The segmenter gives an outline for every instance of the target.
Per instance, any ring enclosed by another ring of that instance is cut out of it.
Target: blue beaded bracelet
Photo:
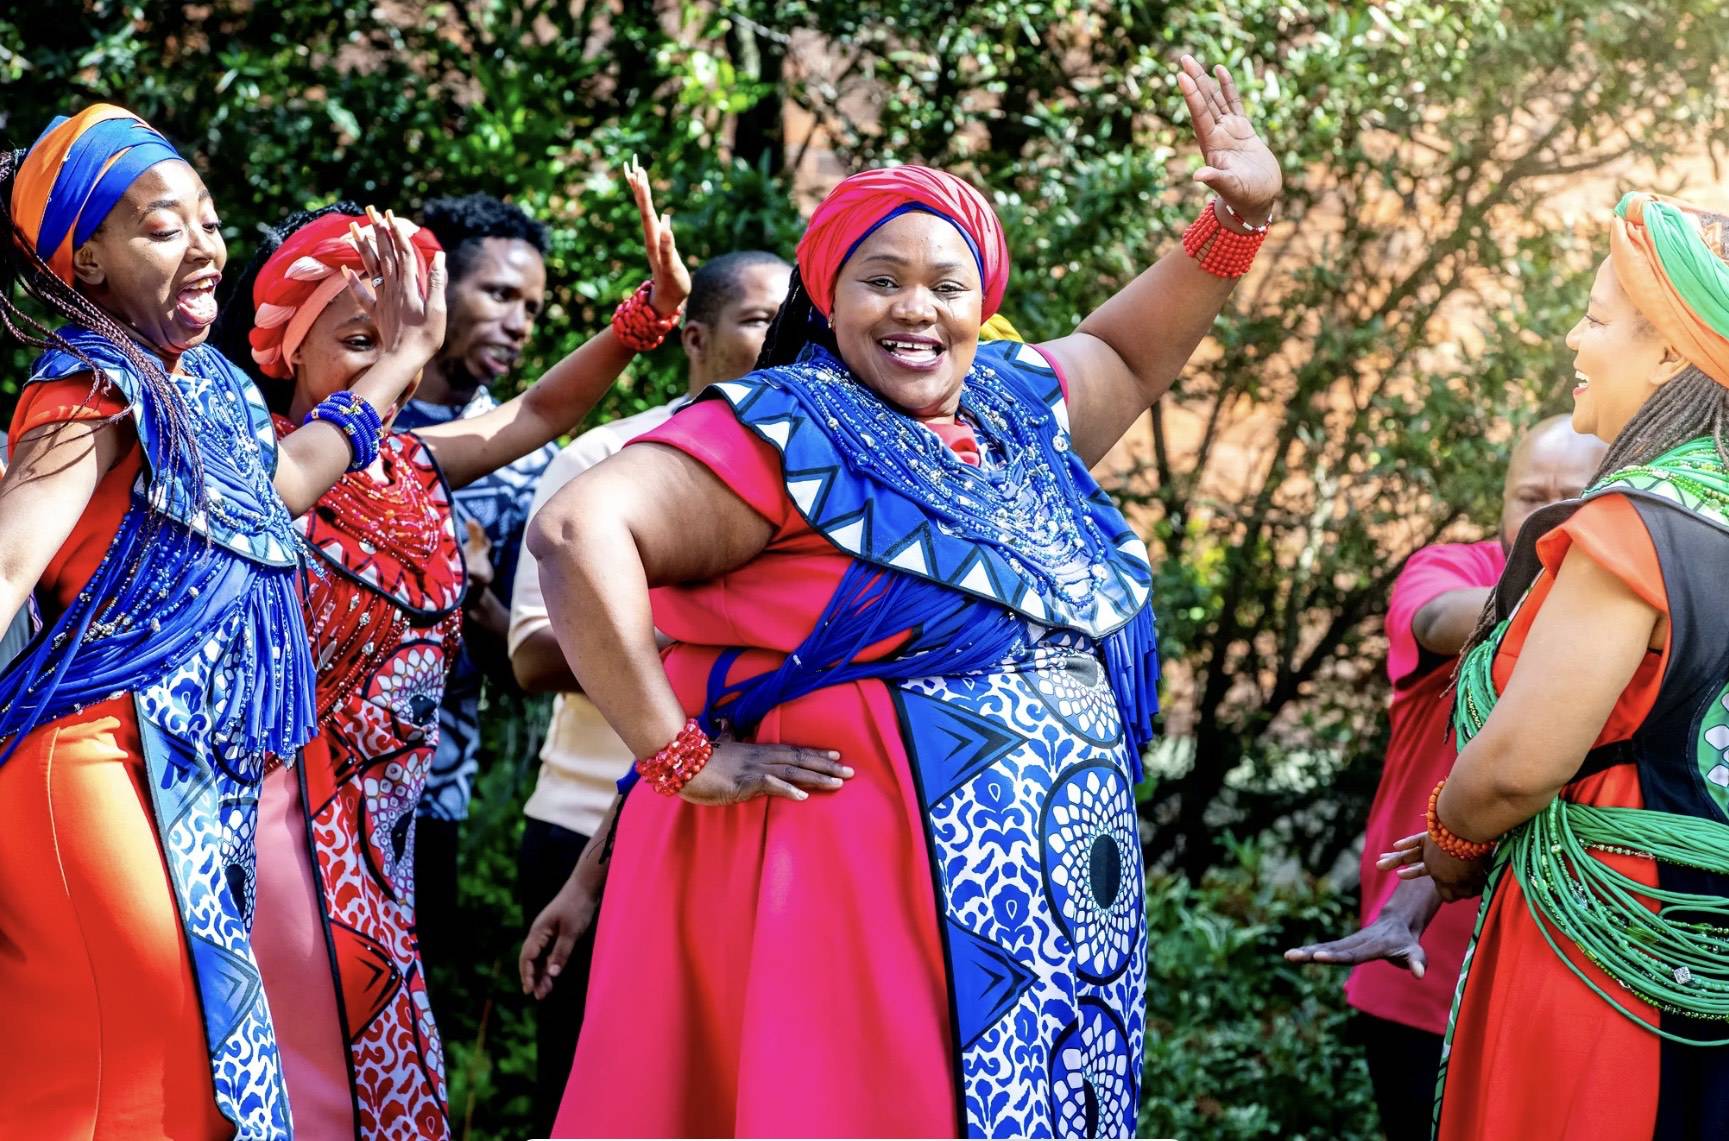
[[[303,422],[303,426],[316,421],[324,421],[339,429],[349,442],[354,457],[346,470],[351,472],[363,470],[370,466],[378,457],[383,425],[378,413],[366,400],[345,389],[329,395],[309,412]]]

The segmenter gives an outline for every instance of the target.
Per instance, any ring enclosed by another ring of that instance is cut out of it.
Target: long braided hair
[[[1703,437],[1711,437],[1721,462],[1729,469],[1729,387],[1692,364],[1661,386],[1643,404],[1613,440],[1591,482],[1594,487],[1619,470],[1644,464],[1689,441]],[[1707,243],[1718,257],[1729,261],[1729,248],[1725,244],[1725,234],[1729,232],[1729,216],[1696,210]],[[1498,590],[1492,592],[1457,661],[1462,663],[1470,651],[1488,638],[1498,624]]]
[[[808,344],[815,343],[833,353],[839,354],[829,325],[816,310],[803,284],[799,269],[795,266],[791,274],[788,292],[769,327],[755,367],[761,369],[793,364]]]
[[[158,430],[163,434],[171,462],[182,468],[192,487],[203,487],[203,471],[189,407],[178,385],[171,379],[158,356],[136,340],[115,318],[53,272],[36,251],[11,214],[11,187],[28,151],[0,148],[0,326],[22,343],[44,350],[55,349],[71,354],[89,367],[93,381],[86,403],[94,400],[102,386],[103,368],[87,354],[21,308],[14,300],[15,286],[37,301],[44,309],[104,338],[138,372]]]
[[[263,375],[253,359],[249,337],[255,321],[254,287],[259,273],[271,256],[297,231],[314,220],[332,213],[363,215],[364,207],[345,199],[318,208],[294,212],[275,225],[264,229],[255,251],[243,269],[231,282],[224,278],[224,298],[209,341],[245,371],[259,387],[272,411],[286,415],[293,396],[293,384]]]

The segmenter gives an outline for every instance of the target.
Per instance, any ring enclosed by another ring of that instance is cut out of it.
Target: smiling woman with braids
[[[307,1137],[413,1138],[433,1141],[451,1134],[442,1047],[428,1002],[415,919],[415,812],[439,738],[438,711],[460,636],[465,574],[450,492],[572,430],[643,345],[608,328],[572,352],[519,396],[474,417],[405,431],[389,428],[373,462],[344,476],[297,524],[320,566],[301,586],[317,675],[316,708],[321,735],[306,746],[297,769],[272,771],[264,780],[259,825],[260,876],[254,945],[276,1021],[297,1128]],[[225,343],[243,343],[281,413],[274,418],[278,435],[291,440],[304,413],[364,377],[389,337],[368,309],[339,289],[342,268],[360,266],[351,227],[366,220],[333,208],[289,219],[240,279],[250,296],[224,316]],[[625,173],[638,205],[650,262],[652,303],[675,318],[691,286],[668,225],[656,214],[644,172],[633,164]],[[429,230],[417,229],[412,242],[424,261],[439,247]]]
[[[756,373],[724,383],[554,496],[530,530],[554,628],[584,690],[640,760],[618,822],[583,1031],[555,1133],[561,1136],[973,1136],[1131,1135],[1140,1073],[1145,952],[1133,789],[1155,714],[1157,666],[1146,549],[1086,471],[1176,378],[1251,259],[1281,183],[1277,161],[1254,132],[1223,68],[1216,82],[1186,56],[1180,78],[1206,164],[1196,177],[1217,191],[1183,242],[1064,337],[1038,346],[978,340],[1008,286],[1004,233],[986,197],[956,177],[917,166],[868,171],[841,182],[817,210],[798,249],[798,271]],[[602,833],[571,880],[560,937],[581,923],[608,842]],[[531,954],[525,982],[536,986],[557,964]],[[662,661],[655,629],[675,640]]]
[[[0,1096],[0,1137],[287,1137],[291,1126],[271,1024],[249,943],[254,883],[253,836],[259,784],[269,756],[290,756],[313,735],[313,668],[295,590],[299,546],[290,520],[377,446],[376,412],[397,399],[443,337],[442,258],[418,272],[400,229],[376,229],[366,238],[367,304],[390,330],[384,352],[340,404],[320,404],[306,428],[279,446],[255,386],[204,340],[217,313],[214,290],[227,256],[213,204],[199,177],[159,133],[125,110],[101,104],[50,126],[27,153],[0,154],[0,186],[8,201],[0,308],[12,333],[47,350],[35,363],[10,427],[14,463],[0,484],[0,626],[35,592],[46,626],[0,677]],[[52,333],[26,320],[9,299],[16,283],[69,323]]]
[[[1729,608],[1722,604],[1729,533],[1729,219],[1671,200],[1631,193],[1616,208],[1609,257],[1599,269],[1584,316],[1567,337],[1578,370],[1573,426],[1612,443],[1601,469],[1584,497],[1539,511],[1526,523],[1472,645],[1460,662],[1454,722],[1462,752],[1430,802],[1428,831],[1402,840],[1380,863],[1408,879],[1430,876],[1445,900],[1487,891],[1455,1003],[1438,1114],[1440,1138],[1548,1139],[1721,1136],[1729,1106],[1729,966]]]

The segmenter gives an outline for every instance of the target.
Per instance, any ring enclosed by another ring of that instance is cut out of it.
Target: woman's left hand
[[[1393,852],[1383,854],[1376,863],[1380,870],[1394,870],[1398,879],[1409,880],[1427,876],[1433,880],[1443,901],[1450,902],[1480,894],[1487,879],[1491,857],[1487,856],[1476,860],[1460,860],[1444,852],[1423,832],[1396,840]]]
[[[1218,65],[1211,78],[1192,55],[1183,55],[1178,81],[1191,115],[1204,164],[1194,177],[1218,194],[1221,199],[1252,225],[1267,222],[1282,186],[1282,175],[1277,158],[1256,132],[1246,113],[1239,93],[1228,69]]]
[[[657,215],[647,174],[634,158],[625,166],[625,177],[632,191],[642,222],[644,242],[650,266],[653,284],[651,306],[663,317],[671,316],[679,311],[691,291],[691,276],[677,250],[672,228],[670,212]]]

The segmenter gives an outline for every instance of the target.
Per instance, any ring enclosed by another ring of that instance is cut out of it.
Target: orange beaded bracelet
[[[1430,796],[1426,816],[1427,835],[1443,852],[1457,860],[1471,861],[1483,858],[1493,852],[1496,846],[1494,841],[1474,842],[1463,839],[1450,831],[1440,820],[1438,810],[1439,795],[1446,782],[1444,777],[1435,787]]]
[[[1218,212],[1222,207],[1241,225],[1248,226],[1228,205],[1216,197],[1186,231],[1183,238],[1183,248],[1188,255],[1197,259],[1201,268],[1214,276],[1225,278],[1237,278],[1246,274],[1266,236],[1271,220],[1245,234],[1228,229],[1221,222]]]

